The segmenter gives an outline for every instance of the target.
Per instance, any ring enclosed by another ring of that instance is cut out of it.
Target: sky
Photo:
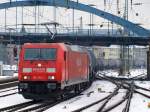
[[[39,20],[37,16],[36,20],[36,23],[40,23],[54,21],[54,8],[52,7],[38,7],[40,8],[36,7],[36,13],[35,12],[35,7],[19,7],[21,8],[17,8],[17,24],[28,23],[35,23],[35,14],[36,14],[38,15],[38,10],[39,10]],[[149,29],[150,29],[150,16],[149,12],[150,8],[150,0],[132,0],[132,6],[131,4],[131,0],[127,0],[129,1],[128,10],[129,10],[128,15],[129,15],[128,19],[133,22],[139,24],[143,27]],[[121,17],[123,17],[124,11],[124,1],[126,0],[119,0],[119,5],[117,5],[117,0],[78,0],[80,2],[86,4],[94,4],[96,8],[103,10]],[[73,21],[72,11],[73,13],[72,9],[69,9],[57,7],[56,10],[56,21],[64,26],[71,27],[72,27],[73,24],[72,19]],[[84,28],[88,28],[88,26],[90,19],[90,14],[85,12],[75,10],[75,14],[74,19],[75,23],[75,27],[80,27],[81,17],[82,15],[82,20],[83,26]],[[8,27],[8,25],[15,26],[16,22],[16,8],[11,8],[6,10],[7,14],[6,15],[6,23]],[[95,24],[94,28],[98,29],[102,27],[99,26],[101,25],[104,27],[102,28],[107,28],[108,24],[108,20],[95,16],[93,16],[93,23]],[[5,23],[5,10],[0,10],[0,27],[3,27],[4,29]],[[0,0],[0,3],[8,2],[10,0]],[[114,27],[118,28],[119,27],[118,25],[114,25]],[[116,13],[120,10],[120,14]],[[22,16],[22,10],[23,12],[23,19]],[[136,5],[139,4],[140,2],[140,5]]]

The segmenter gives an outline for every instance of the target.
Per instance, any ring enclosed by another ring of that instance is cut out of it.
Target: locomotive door
[[[68,74],[68,57],[67,59],[68,55],[69,52],[64,52],[64,56],[65,66],[65,81],[67,84],[69,79]]]

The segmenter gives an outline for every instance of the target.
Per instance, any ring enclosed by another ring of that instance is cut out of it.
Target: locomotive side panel
[[[88,80],[88,73],[89,75],[88,70],[89,72],[87,65],[88,67],[88,59],[87,54],[83,53],[75,52],[68,52],[67,60],[67,64],[68,70],[67,68],[68,72],[67,70],[68,74],[68,82],[72,84],[74,84],[84,82]]]

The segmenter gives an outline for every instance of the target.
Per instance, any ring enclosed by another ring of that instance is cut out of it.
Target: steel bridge
[[[63,33],[55,34],[55,36],[54,38],[50,38],[53,36],[48,33],[18,33],[14,32],[8,33],[0,33],[0,42],[7,44],[20,44],[34,42],[36,43],[41,42],[63,42],[73,44],[85,45],[86,46],[99,45],[108,46],[113,44],[114,45],[140,45],[144,46],[149,44],[150,38],[140,36],[136,37],[135,36],[125,37],[125,38],[120,35],[113,35],[109,36],[102,34],[96,34],[88,35],[88,32],[87,34],[81,33],[81,31],[74,33]]]
[[[17,32],[19,31],[13,32],[0,32],[0,36],[1,42],[11,43],[15,43],[34,42],[40,42],[44,41],[49,42],[66,42],[89,45],[99,45],[103,44],[107,45],[114,44],[122,44],[129,45],[133,44],[140,45],[147,45],[149,40],[150,33],[149,30],[146,29],[131,22],[119,17],[101,10],[99,9],[97,9],[88,5],[83,4],[68,0],[23,0],[19,1],[15,1],[2,3],[0,5],[0,9],[5,9],[14,7],[29,6],[55,6],[59,7],[70,8],[87,12],[98,16],[113,22],[122,26],[126,28],[136,34],[138,35],[136,36],[132,36],[125,38],[121,38],[124,36],[117,35],[113,35],[109,36],[100,34],[94,34],[90,35],[87,33],[83,34],[82,35],[80,31],[77,31],[75,34],[71,32],[69,33],[55,33],[57,34],[42,33],[36,32],[38,33],[22,32]]]

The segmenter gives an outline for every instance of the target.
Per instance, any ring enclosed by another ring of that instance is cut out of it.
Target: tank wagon
[[[79,92],[86,87],[91,83],[91,79],[93,79],[94,65],[91,60],[92,60],[92,57],[88,51],[88,50],[82,47],[75,45],[67,45],[63,43],[27,43],[22,46],[20,53],[19,60],[19,82],[18,87],[19,93],[23,95],[25,99],[42,99],[57,98],[57,97],[69,92],[73,90],[76,92]]]
[[[99,65],[95,56],[93,52],[91,52],[93,51],[88,49],[87,51],[89,58],[90,65],[89,70],[90,68],[90,72],[91,76],[90,74],[91,79],[94,79],[95,78],[94,75],[91,74],[94,74],[98,71],[99,67]]]

